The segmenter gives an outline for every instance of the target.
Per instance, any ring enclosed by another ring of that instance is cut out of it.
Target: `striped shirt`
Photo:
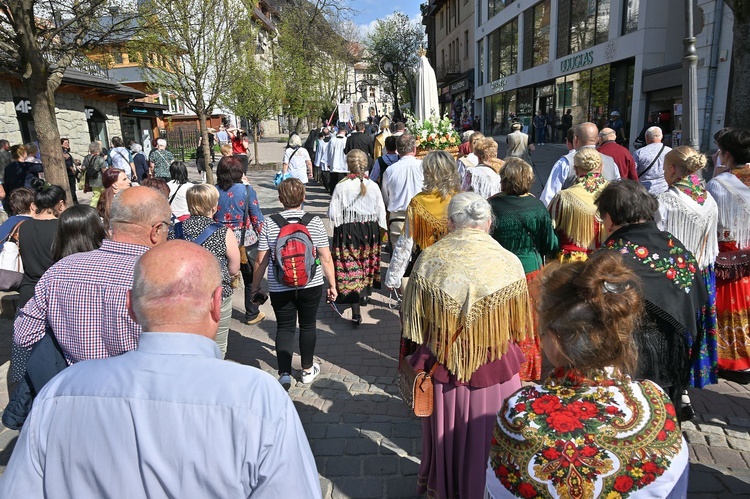
[[[274,260],[276,245],[279,236],[280,230],[277,224],[269,216],[264,223],[259,240],[258,251],[270,251],[270,257],[268,267],[267,277],[269,288],[269,292],[281,292],[294,290],[294,288],[287,287],[277,282],[275,275]],[[316,248],[329,248],[329,243],[328,236],[322,220],[316,215],[307,226],[309,233]],[[323,272],[320,264],[317,268],[314,278],[303,288],[309,288],[323,285]],[[301,210],[287,210],[279,214],[288,220],[298,220],[306,213]]]
[[[126,292],[132,287],[134,266],[138,258],[148,250],[147,246],[128,244],[105,239],[100,249],[68,256],[55,264],[43,275],[36,286],[34,296],[19,313],[14,325],[14,343],[23,348],[29,348],[43,337],[47,326],[51,327],[69,364],[85,360],[115,356],[136,348],[142,328],[129,317],[126,307]]]

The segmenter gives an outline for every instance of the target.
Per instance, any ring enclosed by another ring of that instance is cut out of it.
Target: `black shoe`
[[[719,377],[723,378],[730,381],[741,384],[746,384],[750,383],[750,371],[736,371],[724,370],[720,369],[718,373]]]
[[[355,314],[351,316],[355,327],[361,325],[363,320],[362,321],[362,316],[358,314]]]
[[[689,421],[695,418],[696,414],[691,404],[688,403],[681,406],[679,417],[679,421],[682,422]]]

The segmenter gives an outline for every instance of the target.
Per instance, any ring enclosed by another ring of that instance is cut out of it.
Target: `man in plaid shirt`
[[[132,287],[134,266],[138,258],[152,247],[166,241],[170,224],[171,210],[167,201],[161,193],[147,187],[133,187],[118,194],[113,201],[111,209],[111,238],[103,241],[101,248],[93,251],[71,255],[59,261],[44,274],[35,288],[35,295],[19,313],[14,326],[14,343],[25,352],[44,336],[47,327],[51,329],[58,341],[69,364],[85,360],[119,355],[136,348],[142,328],[129,317],[126,306],[126,292]],[[12,370],[16,376],[24,370],[17,366]],[[19,381],[12,376],[11,382]]]

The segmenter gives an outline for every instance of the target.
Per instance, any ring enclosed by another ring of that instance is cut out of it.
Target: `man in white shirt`
[[[328,145],[328,154],[327,165],[330,172],[329,189],[329,193],[332,193],[337,183],[345,177],[348,173],[348,166],[346,160],[346,155],[344,151],[347,141],[347,132],[345,127],[341,127],[338,131],[336,136],[332,138]]]
[[[671,150],[671,148],[662,143],[663,137],[663,130],[658,126],[654,126],[647,129],[644,135],[645,141],[647,145],[637,150],[632,154],[635,162],[639,181],[652,195],[657,196],[662,193],[667,191],[669,187],[664,177],[664,158]]]
[[[63,370],[41,390],[26,421],[4,475],[0,478],[0,497],[42,498],[52,494],[74,497],[252,497],[263,498],[288,497],[321,498],[321,491],[316,465],[293,402],[273,377],[255,368],[224,361],[214,340],[221,315],[222,289],[219,261],[201,246],[187,241],[170,241],[142,255],[135,267],[133,287],[127,294],[127,313],[144,328],[137,349],[119,356],[77,363]]]
[[[553,167],[541,196],[540,200],[547,206],[558,192],[570,186],[576,178],[575,171],[573,167],[573,157],[578,150],[585,148],[596,148],[599,137],[599,131],[596,125],[590,122],[580,124],[574,128],[573,150],[559,160]],[[619,168],[612,157],[600,153],[602,157],[602,176],[609,181],[621,178]]]
[[[416,158],[416,138],[411,135],[403,134],[397,138],[397,151],[401,159],[389,167],[383,175],[382,186],[382,192],[388,213],[389,241],[393,246],[403,230],[407,208],[412,198],[422,191],[424,182],[421,160]]]

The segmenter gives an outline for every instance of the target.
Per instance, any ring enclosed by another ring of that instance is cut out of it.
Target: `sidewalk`
[[[293,385],[289,392],[299,413],[316,459],[324,498],[378,498],[415,497],[416,478],[421,454],[421,421],[410,415],[397,393],[396,372],[400,330],[398,314],[389,308],[387,294],[379,291],[374,294],[370,305],[362,309],[364,323],[356,328],[322,302],[319,309],[316,360],[321,366],[321,375],[310,385]],[[691,396],[698,418],[682,426],[690,447],[691,463],[689,497],[699,499],[732,496],[750,497],[750,387],[722,380],[718,384],[702,390],[691,390]],[[259,368],[275,375],[275,319],[269,301],[261,307],[268,317],[256,326],[242,324],[242,297],[238,292],[234,297],[235,313],[230,332],[227,359]],[[251,171],[248,176],[257,193],[264,215],[282,210],[273,183],[274,171]],[[11,321],[0,319],[0,407],[7,403],[5,380],[10,357]],[[321,187],[310,183],[305,209],[325,217],[329,197]],[[537,149],[534,158],[540,171],[547,172],[566,148],[558,145],[548,145]],[[16,432],[0,428],[0,472],[6,465],[16,439]],[[261,162],[280,161],[284,143],[262,142]],[[295,356],[293,365],[299,369],[299,357]],[[344,317],[350,317],[350,310],[342,310]],[[191,177],[198,176],[192,166]]]

